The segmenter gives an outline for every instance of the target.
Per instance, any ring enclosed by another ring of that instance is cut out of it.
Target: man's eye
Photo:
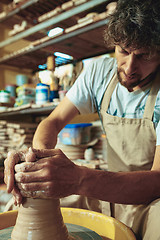
[[[122,50],[121,48],[120,53],[124,54],[128,54],[128,52],[123,49]]]
[[[150,61],[152,57],[150,55],[146,54],[142,55],[140,55],[139,58],[145,61]]]

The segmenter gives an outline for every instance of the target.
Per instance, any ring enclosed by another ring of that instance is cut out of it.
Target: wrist
[[[90,191],[92,184],[92,175],[93,169],[88,168],[83,166],[79,166],[78,181],[76,192],[76,194],[81,195],[87,196],[90,195]]]

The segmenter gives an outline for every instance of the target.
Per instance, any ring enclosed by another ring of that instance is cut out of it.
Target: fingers
[[[65,197],[70,195],[75,194],[73,184],[69,184],[65,185],[65,182],[61,182],[57,181],[52,182],[48,181],[49,182],[38,183],[40,182],[30,183],[18,183],[18,187],[23,197],[43,198],[60,198]]]
[[[36,171],[42,168],[41,167],[39,164],[38,164],[34,162],[23,162],[25,163],[20,163],[15,165],[15,171],[18,172],[25,172],[32,171],[30,172],[35,171]]]
[[[39,182],[43,182],[47,181],[50,177],[46,175],[44,171],[40,170],[39,171],[33,172],[28,172],[24,173],[20,172],[15,174],[15,179],[17,183],[24,183]]]
[[[21,193],[23,197],[27,197],[40,198],[45,198],[52,197],[52,191],[50,187],[48,186],[52,183],[48,182],[42,183],[37,182],[35,183],[28,183],[22,184],[24,183],[18,183],[18,188],[19,188]]]
[[[26,157],[26,155],[28,151],[28,149],[21,151],[14,152],[19,156],[19,162],[24,162]]]
[[[16,182],[28,183],[35,182],[43,182],[50,181],[55,179],[59,179],[60,175],[64,175],[62,177],[65,175],[61,174],[59,173],[61,172],[63,168],[63,173],[67,172],[66,171],[67,164],[61,164],[61,161],[56,156],[52,156],[54,157],[44,158],[39,160],[35,162],[25,162],[15,165],[15,178]],[[69,163],[70,165],[70,160]]]
[[[57,169],[55,166],[51,166],[50,161],[48,162],[50,163],[46,162],[40,164],[36,162],[37,163],[24,163],[16,165],[15,168],[16,169],[15,178],[16,182],[21,183],[41,182],[51,181],[52,180],[56,178],[57,178]]]
[[[17,207],[18,204],[19,206],[22,201],[22,196],[17,186],[14,186],[13,191],[12,189],[12,193],[14,198],[14,203]]]
[[[10,192],[12,191],[14,184],[14,170],[15,164],[17,164],[19,162],[25,162],[23,161],[31,162],[35,161],[36,157],[35,152],[34,154],[31,148],[29,150],[19,151],[10,151],[7,156],[7,158],[4,162],[5,167],[4,174],[4,181],[7,185],[7,191]]]
[[[40,197],[41,194],[46,198],[51,197],[58,198],[56,197],[66,196],[70,193],[70,189],[73,189],[74,180],[77,176],[74,165],[62,152],[61,150],[57,149],[47,149],[43,150],[31,149],[29,154],[31,154],[33,158],[36,156],[37,161],[28,161],[21,163],[15,165],[15,179],[18,187],[22,196],[27,197]]]
[[[16,163],[20,160],[19,158],[19,154],[17,152],[13,151],[11,151],[10,153],[9,151],[7,158],[4,163],[5,167],[5,173],[4,171],[5,175],[4,180],[7,185],[7,191],[10,192],[12,191],[14,184],[14,167]]]
[[[16,182],[26,183],[37,182],[42,182],[66,179],[71,182],[75,172],[75,164],[63,156],[60,157],[56,155],[51,157],[41,159],[35,162],[26,162],[18,164],[15,167],[16,175],[15,173],[15,178]]]

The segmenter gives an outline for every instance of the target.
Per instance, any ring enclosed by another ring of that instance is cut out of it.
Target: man
[[[106,41],[110,40],[115,46],[116,59],[105,59],[97,60],[86,70],[79,77],[64,99],[54,111],[44,120],[39,125],[34,136],[33,143],[33,151],[29,151],[25,157],[22,153],[9,153],[8,159],[5,162],[5,181],[7,184],[9,193],[13,190],[17,203],[21,201],[21,195],[18,190],[14,185],[14,165],[24,157],[27,162],[22,163],[15,166],[16,173],[15,178],[19,185],[20,189],[29,192],[43,191],[45,196],[59,198],[68,196],[72,194],[81,195],[97,199],[108,202],[115,203],[113,211],[115,217],[133,229],[137,237],[147,240],[156,240],[160,239],[160,232],[159,228],[160,220],[160,202],[158,198],[160,197],[160,133],[160,89],[159,70],[160,58],[159,54],[160,48],[160,1],[148,0],[120,0],[107,28],[105,35]],[[74,117],[80,113],[96,112],[97,110],[99,114],[107,137],[107,158],[109,171],[95,170],[77,166],[73,163],[58,149],[53,149],[56,144],[57,135],[62,128]],[[40,160],[34,162],[35,158]],[[102,210],[106,208],[103,201],[104,206]]]

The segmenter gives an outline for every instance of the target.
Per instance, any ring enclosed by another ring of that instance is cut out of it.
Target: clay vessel
[[[24,198],[24,202],[19,207],[17,220],[12,232],[11,237],[12,240],[68,240],[72,238],[69,235],[67,229],[63,221],[62,215],[61,215],[59,199],[42,199]]]

